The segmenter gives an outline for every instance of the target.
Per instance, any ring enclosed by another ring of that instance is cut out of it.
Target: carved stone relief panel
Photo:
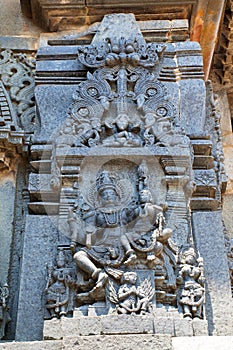
[[[72,254],[72,260],[70,265],[54,263],[49,274],[46,290],[47,296],[46,308],[49,313],[48,317],[59,317],[75,310],[87,315],[89,307],[95,308],[97,314],[148,314],[155,315],[155,308],[172,309],[179,318],[179,312],[190,318],[198,316],[193,310],[199,302],[199,317],[204,318],[202,308],[204,291],[203,282],[196,300],[192,299],[192,292],[188,291],[185,298],[186,283],[193,268],[198,274],[190,283],[193,289],[202,271],[193,248],[187,258],[179,258],[179,252],[183,246],[188,247],[192,246],[191,226],[189,214],[189,202],[193,191],[192,152],[190,140],[179,126],[179,119],[176,106],[169,100],[166,87],[159,79],[165,46],[153,43],[147,44],[141,34],[132,16],[119,15],[123,22],[128,20],[131,30],[113,32],[112,16],[105,18],[102,24],[103,35],[96,34],[91,45],[78,48],[77,60],[87,68],[86,79],[79,84],[73,95],[73,100],[65,121],[52,143],[51,164],[51,186],[60,193],[59,218],[59,242],[63,249],[57,255],[67,254],[69,247]],[[52,289],[59,284],[56,307]],[[71,278],[71,270],[76,272]],[[56,276],[61,276],[58,282]],[[72,304],[72,311],[68,308]]]
[[[4,86],[7,90],[10,99],[14,109],[17,120],[17,125],[28,133],[32,133],[35,129],[36,120],[35,109],[34,87],[35,87],[34,79],[35,63],[35,59],[32,55],[28,55],[25,53],[15,53],[10,50],[6,49],[0,51],[0,77]]]

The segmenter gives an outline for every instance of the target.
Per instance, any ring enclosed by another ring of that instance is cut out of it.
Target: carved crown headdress
[[[96,184],[97,192],[100,193],[105,189],[114,189],[117,193],[118,195],[117,186],[117,179],[116,175],[109,172],[105,170],[101,172],[96,181]]]

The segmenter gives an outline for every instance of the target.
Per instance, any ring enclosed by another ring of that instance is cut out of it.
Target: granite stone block
[[[143,349],[150,350],[172,350],[171,337],[167,336],[163,336],[144,334],[133,334],[129,335],[106,335],[86,337],[70,338],[66,338],[63,342],[64,350],[119,350],[119,349],[126,350],[139,350]]]
[[[231,350],[233,347],[233,337],[231,336],[227,336],[225,337],[221,336],[217,337],[216,336],[212,337],[185,337],[173,338],[172,341],[173,350],[179,350],[184,349],[184,343],[186,349],[195,350],[209,349],[214,350]]]
[[[188,337],[193,336],[193,332],[192,321],[191,319],[174,319],[175,332],[175,336],[177,337],[188,336]]]
[[[21,341],[30,340],[41,340],[43,335],[44,307],[43,292],[45,288],[47,275],[46,264],[53,262],[57,249],[57,239],[58,235],[57,230],[57,218],[55,217],[28,215],[26,219],[26,224],[24,236],[24,253],[22,261],[21,280],[19,296],[18,312],[16,330],[16,339]]]
[[[57,340],[62,339],[61,322],[59,319],[54,318],[54,319],[44,321],[43,338],[45,340]]]
[[[79,318],[71,317],[73,318],[64,317],[60,319],[60,321],[61,333],[63,338],[68,337],[74,336],[78,336],[80,333],[80,320]]]
[[[231,335],[233,330],[233,301],[231,293],[229,270],[226,256],[221,212],[197,211],[193,213],[193,229],[195,242],[198,250],[204,261],[204,267],[206,279],[206,296],[205,311],[208,322],[209,334],[214,335]]]
[[[170,334],[168,335],[174,336],[175,334],[174,323],[174,319],[172,318],[159,317],[155,317],[154,322],[154,333],[157,334]]]
[[[187,134],[199,133],[203,130],[205,121],[205,101],[206,97],[205,86],[204,81],[200,79],[186,79],[179,82],[180,88],[180,124],[184,129]]]
[[[197,318],[194,318],[192,322],[193,329],[194,335],[195,336],[207,336],[208,334],[208,322],[205,320],[201,320]]]
[[[117,334],[138,333],[154,333],[154,330],[153,317],[148,316],[132,315],[113,315],[111,316],[103,316],[101,320],[102,326],[102,333],[105,334]]]
[[[4,343],[0,343],[0,350],[63,350],[62,340],[50,340],[48,341],[42,341],[22,342],[14,342]]]
[[[98,317],[93,317],[89,316],[91,317],[81,317],[79,323],[80,321],[80,335],[86,336],[89,335],[96,335],[101,334],[101,319]]]

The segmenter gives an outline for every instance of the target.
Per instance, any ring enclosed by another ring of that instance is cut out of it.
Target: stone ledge
[[[65,339],[65,337],[69,337],[75,334],[78,336],[108,335],[139,334],[150,334],[176,336],[207,336],[208,332],[207,321],[195,319],[193,320],[175,317],[165,317],[159,316],[160,317],[133,315],[110,315],[106,316],[88,316],[69,318],[46,320],[44,323],[44,340],[56,340]]]
[[[44,341],[24,342],[20,342],[0,343],[0,350],[69,350],[117,350],[121,349],[128,350],[139,350],[143,349],[150,350],[172,350],[172,338],[168,336],[154,335],[141,335],[110,335],[74,337],[68,337],[63,340],[49,341]]]
[[[233,336],[210,336],[208,337],[183,337],[173,338],[172,340],[173,350],[179,350],[184,349],[184,343],[185,345],[185,349],[194,350],[202,350],[206,349],[213,350],[232,350],[233,348]]]
[[[233,336],[221,336],[189,337],[177,337],[173,338],[170,336],[144,334],[142,335],[112,335],[73,337],[68,337],[63,340],[49,341],[19,342],[0,342],[0,350],[108,350],[106,349],[117,350],[121,349],[128,350],[139,350],[143,349],[150,350],[181,350],[185,349],[194,350],[201,350],[205,349],[218,350],[232,350],[233,346]]]

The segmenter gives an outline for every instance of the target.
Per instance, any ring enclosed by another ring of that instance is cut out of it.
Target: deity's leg
[[[126,253],[126,255],[128,258],[125,262],[124,264],[127,265],[129,265],[134,262],[137,258],[137,257],[134,250],[131,247],[129,239],[126,235],[122,235],[121,238],[121,243]]]
[[[192,318],[192,314],[190,308],[191,307],[187,305],[183,305],[184,313],[184,317],[187,318]]]
[[[89,274],[94,279],[96,279],[100,270],[96,267],[94,263],[90,260],[87,254],[83,251],[78,251],[80,252],[75,253],[73,257],[74,260],[78,267],[83,271]]]
[[[105,284],[107,280],[107,274],[100,269],[96,267],[94,263],[90,260],[87,254],[83,251],[78,251],[80,252],[75,253],[73,258],[78,267],[83,271],[89,274],[93,280],[97,280],[96,285],[94,288],[94,289],[98,289],[102,288]]]

